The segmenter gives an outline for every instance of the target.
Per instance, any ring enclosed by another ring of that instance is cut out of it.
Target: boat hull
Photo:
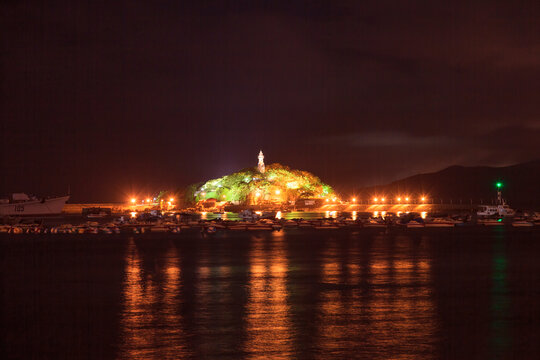
[[[68,200],[70,196],[64,196],[62,197],[52,198],[41,201],[39,200],[8,204],[0,204],[0,216],[19,216],[56,215],[61,213],[65,204]]]

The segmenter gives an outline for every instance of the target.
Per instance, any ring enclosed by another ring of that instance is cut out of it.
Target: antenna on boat
[[[497,195],[498,205],[503,205],[502,192],[501,190],[503,186],[503,183],[500,181],[499,180],[496,184],[497,191]]]

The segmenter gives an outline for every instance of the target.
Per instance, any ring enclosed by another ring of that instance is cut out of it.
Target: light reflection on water
[[[189,350],[185,343],[182,328],[178,326],[182,321],[181,316],[178,311],[177,298],[180,288],[180,271],[179,258],[175,248],[170,247],[164,257],[164,265],[160,271],[153,274],[145,273],[142,267],[142,259],[132,238],[128,245],[124,285],[124,308],[121,315],[122,341],[120,345],[120,358],[140,358],[144,359],[155,358],[172,358],[176,354],[189,354]]]
[[[230,239],[203,242],[187,255],[191,264],[183,270],[182,252],[184,244],[160,241],[159,246],[148,254],[148,245],[140,246],[131,238],[126,252],[123,309],[120,322],[121,332],[120,358],[149,359],[226,356],[256,358],[283,358],[314,357],[318,354],[332,354],[337,357],[350,357],[359,351],[366,357],[382,354],[389,358],[430,358],[435,352],[437,317],[432,293],[431,266],[428,250],[428,242],[403,235],[399,236],[378,235],[366,241],[353,234],[348,238],[336,240],[330,236],[307,256],[282,231],[249,235],[240,242],[227,243]],[[182,277],[185,270],[194,274],[189,280]],[[184,294],[186,286],[194,296]],[[309,339],[302,335],[309,330]]]
[[[291,336],[292,332],[287,297],[286,281],[288,266],[284,241],[282,233],[274,232],[270,244],[265,244],[264,237],[252,236],[252,248],[250,254],[250,271],[248,287],[249,293],[247,308],[246,326],[248,334],[244,351],[252,357],[258,357],[262,354],[271,358],[290,357],[292,345]]]
[[[540,345],[536,340],[540,327],[537,321],[540,301],[538,262],[540,247],[537,230],[506,227],[463,227],[451,232],[433,230],[420,232],[365,230],[312,231],[296,229],[274,232],[220,232],[210,235],[198,232],[177,234],[59,236],[23,235],[0,237],[2,268],[0,279],[4,295],[0,337],[8,346],[2,347],[3,358],[35,358],[39,353],[50,358],[135,359],[200,358],[404,359],[446,358],[450,359],[540,358]]]

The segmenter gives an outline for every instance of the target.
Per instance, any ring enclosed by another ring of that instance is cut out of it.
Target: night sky
[[[397,1],[235,1],[228,2],[196,1],[191,5],[177,1],[2,1],[1,6],[1,144],[1,193],[20,191],[48,195],[65,193],[70,185],[73,201],[122,201],[132,194],[176,188],[256,165],[258,150],[263,149],[267,163],[277,162],[314,173],[343,192],[457,164],[502,166],[540,158],[540,1],[477,2]]]

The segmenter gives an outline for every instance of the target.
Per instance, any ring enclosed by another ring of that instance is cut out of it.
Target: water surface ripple
[[[540,358],[538,341],[540,310],[540,240],[538,231],[519,231],[507,228],[489,229],[467,229],[393,232],[369,231],[292,231],[249,233],[220,233],[204,237],[197,233],[176,235],[64,236],[32,236],[2,237],[2,343],[6,358],[79,358],[158,359],[181,358],[310,358],[432,359],[445,358]]]

